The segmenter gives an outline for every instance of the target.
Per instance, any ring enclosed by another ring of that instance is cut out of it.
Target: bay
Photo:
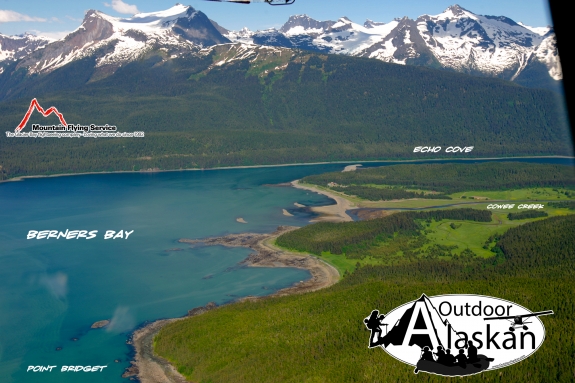
[[[178,238],[198,238],[244,232],[271,232],[279,225],[305,226],[312,217],[294,206],[294,201],[306,205],[324,205],[333,202],[324,196],[288,187],[268,186],[294,180],[307,175],[340,170],[347,164],[323,164],[319,165],[149,173],[119,173],[31,179],[0,184],[0,382],[122,382],[121,374],[129,364],[131,349],[125,342],[132,331],[147,321],[185,315],[188,310],[211,301],[223,304],[247,295],[264,296],[310,276],[306,270],[282,268],[248,268],[237,265],[250,253],[250,249],[215,247],[190,247],[177,243]],[[99,230],[95,239],[26,240],[28,230],[67,230]],[[108,366],[101,372],[59,372],[63,365]],[[104,239],[105,230],[135,230],[128,239]],[[521,159],[521,161],[572,164],[572,159]],[[112,324],[104,329],[90,330],[90,324],[102,319],[112,319]],[[50,372],[26,372],[29,366],[57,366]],[[400,162],[363,163],[364,167],[396,164]],[[294,217],[282,215],[282,209],[287,209]],[[248,223],[243,225],[235,220],[241,217]]]

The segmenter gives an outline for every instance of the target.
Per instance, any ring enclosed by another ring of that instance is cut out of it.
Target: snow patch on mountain
[[[518,23],[519,25],[541,36],[544,36],[552,30],[552,28],[551,26],[541,27],[533,27],[523,24],[525,23],[519,22]]]
[[[254,32],[253,32],[246,27],[245,27],[238,31],[228,31],[230,32],[224,34],[224,36],[233,42],[239,42],[247,44],[253,44],[253,38]]]
[[[233,41],[312,50],[329,53],[373,58],[392,63],[439,66],[463,72],[504,78],[513,80],[535,60],[545,63],[551,77],[556,80],[562,77],[553,31],[551,27],[530,27],[503,16],[487,16],[479,15],[454,4],[438,15],[424,15],[412,20],[406,17],[385,23],[368,20],[362,25],[357,24],[346,17],[333,21],[317,21],[306,15],[292,16],[279,30],[273,29],[253,32],[245,28],[238,32],[230,31],[226,36]]]
[[[5,61],[14,61],[24,57],[35,51],[44,47],[55,40],[51,38],[43,36],[38,36],[26,33],[22,35],[10,36],[0,34],[0,64]]]
[[[291,48],[377,59],[392,63],[452,69],[461,72],[514,80],[534,64],[540,72],[543,64],[552,79],[561,80],[562,72],[552,27],[531,27],[502,16],[478,15],[455,4],[438,15],[423,15],[414,20],[404,17],[385,23],[367,19],[362,26],[345,17],[336,20],[318,21],[306,15],[294,15],[279,29],[273,28],[255,32],[245,28],[238,31],[229,31],[190,6],[176,5],[164,11],[137,14],[129,18],[113,17],[94,10],[88,11],[81,26],[64,38],[56,41],[30,35],[22,36],[0,36],[0,63],[19,59],[18,67],[25,67],[31,73],[46,73],[85,57],[94,57],[96,67],[110,74],[123,64],[137,59],[150,51],[161,51],[165,61],[185,54],[198,54],[206,48],[231,43],[241,43],[242,49],[234,48],[234,61],[261,47]]]
[[[108,66],[117,68],[123,63],[135,60],[150,50],[162,48],[169,53],[169,57],[178,56],[177,52],[198,50],[205,46],[228,42],[205,15],[189,6],[178,4],[164,11],[137,14],[129,18],[112,17],[101,12],[92,10],[88,11],[81,26],[61,40],[57,41],[43,49],[40,55],[32,57],[20,64],[27,67],[30,73],[42,73],[49,72],[75,61],[86,57],[96,55],[96,68]]]
[[[536,51],[535,50],[535,55],[541,62],[545,64],[549,72],[549,75],[555,80],[561,80],[563,76],[557,48],[556,39],[555,35],[551,35],[543,40],[539,45]]]

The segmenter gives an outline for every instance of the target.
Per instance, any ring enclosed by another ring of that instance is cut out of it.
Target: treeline
[[[516,162],[486,162],[477,164],[415,164],[395,165],[372,168],[360,169],[353,172],[333,172],[303,177],[302,182],[325,186],[330,182],[346,185],[364,185],[368,184],[385,185],[394,185],[441,192],[448,194],[464,191],[477,190],[500,190],[533,187],[575,187],[575,175],[573,166]]]
[[[409,191],[398,188],[378,188],[363,186],[359,186],[351,185],[353,186],[341,187],[329,187],[333,190],[344,193],[348,195],[354,195],[360,198],[373,201],[419,198],[426,199],[453,199],[445,194],[433,193],[428,193]]]
[[[479,294],[510,300],[533,311],[554,310],[554,315],[540,317],[546,328],[546,338],[539,350],[522,362],[498,370],[465,377],[468,382],[572,382],[574,367],[572,335],[575,331],[575,295],[572,288],[575,275],[575,215],[549,218],[510,229],[499,240],[500,251],[493,258],[485,259],[477,257],[471,262],[460,260],[416,259],[412,263],[387,266],[363,266],[332,287],[311,293],[227,305],[202,315],[175,322],[163,328],[155,339],[155,352],[171,361],[190,381],[255,383],[316,381],[333,382],[406,382],[414,380],[413,367],[405,365],[378,349],[367,349],[369,333],[362,321],[374,308],[385,314],[396,307],[418,298],[423,292],[429,296],[448,294]],[[446,382],[444,377],[420,372],[418,377],[432,383]]]
[[[509,274],[518,274],[529,271],[550,275],[557,272],[558,268],[575,266],[575,214],[566,216],[559,216],[519,226],[508,230],[497,243],[494,250],[499,251],[505,256],[506,262],[504,270]]]
[[[547,217],[548,213],[544,211],[537,211],[533,210],[529,211],[530,210],[526,211],[525,211],[517,213],[509,213],[507,217],[508,217],[509,220],[520,220],[534,218]]]
[[[491,222],[491,211],[466,208],[463,209],[450,209],[416,212],[401,212],[385,217],[366,221],[348,222],[339,223],[321,222],[306,226],[297,230],[283,234],[275,240],[279,246],[320,255],[323,252],[330,252],[334,254],[343,254],[349,252],[356,253],[361,250],[366,251],[369,247],[386,240],[393,238],[395,233],[401,232],[402,235],[416,236],[423,227],[417,220],[441,220],[445,219],[460,220],[467,220],[481,222]]]
[[[364,266],[358,269],[340,283],[351,285],[374,279],[384,280],[393,276],[402,275],[406,280],[431,281],[445,281],[448,276],[455,276],[462,280],[476,279],[487,280],[505,275],[512,275],[528,277],[534,273],[540,273],[544,275],[551,276],[557,273],[561,275],[560,268],[569,267],[568,274],[575,274],[575,215],[553,217],[521,225],[510,229],[503,234],[494,238],[497,242],[493,249],[494,257],[488,258],[474,258],[472,264],[457,259],[449,260],[438,260],[431,258],[416,258],[413,263],[390,266]],[[452,247],[439,246],[436,250],[450,251]],[[575,312],[575,305],[571,309]],[[571,301],[575,303],[575,297]]]
[[[163,61],[151,51],[149,57],[123,66],[109,77],[94,82],[95,62],[87,59],[72,63],[45,75],[27,77],[10,64],[0,76],[0,114],[6,130],[12,130],[19,124],[32,98],[36,97],[43,107],[56,106],[70,124],[115,124],[120,131],[145,131],[146,138],[15,139],[0,135],[0,163],[7,178],[21,175],[151,168],[170,169],[350,160],[404,159],[413,158],[413,147],[424,142],[445,147],[473,142],[476,156],[572,154],[564,110],[552,92],[538,89],[527,89],[501,80],[385,63],[375,60],[333,55],[314,56],[302,64],[299,60],[311,53],[296,53],[284,72],[264,74],[254,69],[259,63],[242,60],[213,69],[197,80],[189,79],[212,64],[212,57],[189,57]],[[56,117],[43,118],[34,112],[31,123],[58,124]],[[418,154],[418,158],[437,158],[437,154]],[[450,159],[464,156],[449,154]]]
[[[575,201],[561,201],[559,202],[550,202],[547,204],[549,207],[560,208],[566,208],[571,210],[575,210]]]

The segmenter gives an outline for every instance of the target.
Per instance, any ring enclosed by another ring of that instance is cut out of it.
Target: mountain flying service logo
[[[538,316],[553,314],[551,310],[534,313],[518,304],[498,298],[478,295],[457,294],[428,297],[423,293],[420,298],[396,308],[385,315],[374,309],[369,316],[364,319],[364,324],[370,332],[369,348],[382,347],[388,354],[401,361],[415,367],[414,373],[421,371],[444,376],[465,376],[509,366],[527,358],[539,348],[545,339],[545,328]]]
[[[53,106],[47,109],[46,111],[41,107],[36,98],[34,98],[31,102],[27,112],[22,120],[15,130],[15,132],[19,132],[26,126],[33,111],[35,109],[45,117],[47,117],[52,113],[56,114],[60,121],[62,127],[67,127],[68,125],[65,120],[63,115]]]
[[[15,128],[14,132],[6,132],[7,137],[29,137],[36,138],[55,137],[59,138],[66,137],[89,137],[93,138],[106,137],[144,137],[144,132],[118,132],[116,126],[107,124],[101,125],[89,124],[91,125],[69,124],[67,123],[62,113],[59,112],[57,108],[53,106],[44,110],[35,97],[31,102],[27,111],[19,125]],[[61,124],[55,125],[48,125],[32,124],[32,132],[22,132],[29,120],[34,110],[37,110],[43,117],[47,117],[54,113],[58,118]]]

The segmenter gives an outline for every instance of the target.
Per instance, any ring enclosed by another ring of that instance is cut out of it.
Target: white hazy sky
[[[247,27],[253,30],[280,27],[292,14],[306,14],[318,20],[336,20],[340,17],[346,16],[355,22],[362,24],[367,18],[375,21],[388,22],[397,17],[407,16],[413,19],[423,14],[438,14],[451,5],[455,4],[456,0],[382,0],[296,0],[293,5],[272,7],[266,4],[252,4],[248,5],[210,2],[199,0],[179,0],[184,3],[202,11],[225,28],[235,30]],[[10,35],[28,32],[56,37],[60,37],[77,28],[81,23],[85,12],[90,9],[100,10],[110,15],[128,17],[135,12],[151,12],[169,8],[175,4],[177,0],[51,0],[0,0],[0,33]],[[542,26],[551,25],[547,0],[458,0],[459,5],[477,14],[487,15],[506,16],[518,22],[533,26]]]

